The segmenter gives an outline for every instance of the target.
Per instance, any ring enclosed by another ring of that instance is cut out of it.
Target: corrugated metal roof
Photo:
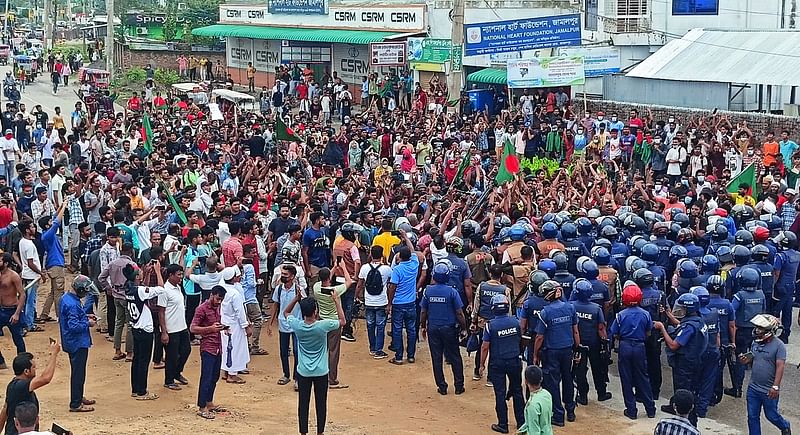
[[[284,40],[316,42],[360,44],[368,44],[372,42],[378,42],[397,34],[390,32],[367,31],[353,30],[318,29],[237,25],[215,24],[209,26],[193,29],[192,34],[197,36],[216,37],[235,37],[255,39]]]
[[[507,71],[502,69],[492,68],[485,68],[472,73],[467,76],[467,81],[472,82],[494,84],[499,84],[503,85],[507,84]]]
[[[673,40],[636,66],[626,76],[672,80],[795,86],[800,84],[800,31],[776,30],[736,30],[714,29],[693,29],[680,39]]]

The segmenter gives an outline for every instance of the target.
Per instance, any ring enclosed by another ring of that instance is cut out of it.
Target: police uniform
[[[574,346],[573,328],[578,322],[576,312],[572,305],[564,302],[559,299],[551,302],[540,311],[540,321],[536,327],[537,339],[540,334],[543,339],[541,350],[541,358],[543,374],[543,387],[552,395],[553,411],[553,420],[560,423],[564,422],[566,412],[568,416],[574,414],[575,407],[573,378],[571,372]]]
[[[735,364],[736,356],[731,348],[732,341],[734,337],[730,337],[729,322],[735,321],[735,313],[730,302],[718,295],[712,294],[707,308],[717,311],[719,318],[720,355],[718,369],[716,373],[717,377],[714,389],[714,399],[711,404],[716,404],[721,401],[723,393],[723,370],[727,364],[730,376],[733,382],[735,375]]]
[[[570,240],[563,241],[564,250],[568,258],[568,269],[569,273],[573,274],[577,274],[577,270],[576,263],[578,258],[582,256],[589,256],[590,254],[584,244],[579,241],[575,239]]]
[[[657,334],[650,334],[644,341],[646,365],[650,388],[653,400],[658,400],[662,383],[661,360],[661,343]],[[639,306],[649,314],[651,319],[660,320],[662,316],[660,313],[660,309],[666,302],[664,293],[654,285],[642,288],[642,301]]]
[[[765,307],[766,312],[772,312],[773,298],[772,300],[773,289],[775,285],[773,271],[774,273],[774,264],[763,261],[755,261],[747,266],[757,269],[759,271],[761,278],[761,289],[765,297],[766,309]]]
[[[516,422],[518,427],[524,423],[524,397],[522,391],[522,365],[519,355],[521,332],[520,324],[516,317],[506,314],[497,316],[486,324],[483,335],[483,341],[489,343],[489,363],[487,379],[493,384],[496,402],[495,408],[498,420],[498,425],[508,429],[508,409],[506,399],[507,392],[513,399],[513,405]],[[508,392],[505,386],[508,379]]]
[[[672,368],[672,375],[673,391],[680,389],[685,389],[689,391],[696,391],[695,384],[708,343],[707,327],[698,312],[691,315],[687,314],[681,321],[675,332],[675,341],[681,346],[675,351],[667,349],[668,362]]]
[[[719,366],[720,350],[718,344],[719,334],[721,327],[719,314],[717,310],[707,306],[700,309],[700,313],[703,321],[707,329],[708,341],[707,347],[702,359],[702,364],[697,374],[695,383],[696,389],[695,411],[699,417],[705,418],[709,406],[714,403],[714,391],[719,370]]]
[[[522,332],[530,337],[530,342],[528,343],[527,356],[526,360],[528,364],[533,364],[533,345],[536,338],[536,329],[540,320],[539,315],[541,310],[547,305],[547,301],[541,297],[532,293],[529,293],[528,297],[525,301],[522,308],[520,317],[526,319],[526,330]]]
[[[487,281],[478,285],[475,295],[475,301],[473,304],[473,316],[472,321],[477,327],[480,332],[485,326],[486,322],[493,320],[495,316],[492,310],[492,298],[496,295],[506,295],[508,288],[502,284],[491,284]],[[475,368],[476,370],[475,377],[479,377],[477,370],[480,364],[480,352],[475,352]],[[478,334],[479,343],[482,343],[481,339],[482,335]]]
[[[741,290],[734,295],[731,305],[735,315],[736,332],[735,343],[736,355],[745,353],[749,351],[753,340],[753,326],[749,321],[754,317],[765,312],[766,304],[764,293],[759,289],[753,290]],[[736,362],[736,378],[733,382],[733,390],[739,393],[741,393],[745,375],[745,365],[740,363],[737,357]]]
[[[587,347],[587,352],[583,353],[579,364],[575,367],[574,374],[579,397],[585,402],[589,389],[587,377],[588,365],[590,362],[594,385],[599,398],[606,396],[608,379],[608,359],[603,354],[601,339],[598,331],[599,325],[605,324],[605,318],[602,307],[596,303],[590,302],[572,301],[578,320],[578,328],[582,347]]]
[[[465,281],[471,279],[472,275],[469,267],[465,260],[450,252],[446,258],[451,262],[452,266],[448,284],[456,289],[461,297],[462,305],[466,307],[470,303],[467,299],[465,288]]]
[[[451,286],[439,284],[434,284],[426,287],[421,302],[421,311],[427,311],[428,341],[432,359],[433,372],[435,381],[440,391],[447,391],[448,385],[444,377],[442,357],[444,356],[451,365],[453,371],[455,388],[457,393],[464,390],[464,382],[463,363],[460,351],[458,338],[459,330],[456,312],[462,310],[463,306],[457,290]]]
[[[571,273],[567,270],[557,270],[552,279],[560,285],[562,289],[562,299],[570,298],[573,290],[573,284],[577,277]]]
[[[659,247],[659,257],[655,264],[667,268],[670,262],[669,254],[672,247],[675,246],[675,242],[668,239],[664,236],[657,236],[657,238],[650,243],[652,243]]]
[[[610,328],[610,334],[619,340],[619,359],[618,366],[626,412],[628,415],[635,416],[637,412],[636,405],[636,395],[634,395],[634,387],[643,402],[648,415],[655,415],[656,411],[647,370],[645,347],[645,342],[652,329],[652,319],[649,313],[641,307],[634,306],[623,309],[617,316]]]
[[[689,242],[683,245],[687,252],[689,258],[696,263],[699,264],[701,259],[705,254],[705,250],[702,247],[698,246],[693,242]]]
[[[598,279],[606,284],[610,297],[619,302],[621,295],[621,284],[617,270],[609,265],[603,265],[598,267],[599,272]]]
[[[798,269],[800,265],[800,253],[794,249],[787,249],[776,256],[775,265],[775,269],[779,271],[779,275],[775,287],[774,301],[772,312],[776,317],[780,317],[783,328],[783,332],[779,338],[785,343],[787,343],[791,331],[792,321],[792,307],[795,297],[796,285],[795,285]]]
[[[630,254],[630,252],[627,245],[618,241],[612,241],[612,246],[610,252],[614,266],[618,273],[618,276],[624,276],[625,268],[625,260]]]

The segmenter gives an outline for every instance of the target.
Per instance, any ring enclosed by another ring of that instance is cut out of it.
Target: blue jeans
[[[790,428],[790,423],[781,416],[778,410],[778,403],[779,399],[770,399],[766,393],[756,391],[752,386],[748,388],[746,397],[747,401],[747,408],[749,435],[761,435],[761,420],[760,422],[761,408],[763,407],[765,415],[768,421],[781,430]]]
[[[385,307],[367,307],[365,312],[370,352],[375,352],[382,351],[384,346],[385,333],[385,329],[387,318]]]
[[[214,355],[207,352],[201,351],[201,371],[198,388],[198,407],[203,408],[210,402],[213,402],[216,385],[220,375],[220,371],[222,360],[222,352]]]
[[[38,281],[30,287],[26,292],[26,301],[22,316],[21,322],[23,327],[30,329],[34,326],[35,315],[37,299],[37,290],[40,282]],[[23,287],[27,286],[32,280],[23,279]]]
[[[408,358],[415,358],[417,335],[415,327],[416,315],[415,302],[403,304],[392,304],[392,333],[393,343],[396,349],[395,356],[395,360],[402,360],[404,350],[402,337],[404,327],[407,334]]]
[[[16,348],[17,354],[25,352],[26,348],[22,335],[22,327],[21,320],[14,324],[11,323],[11,318],[14,314],[17,308],[12,306],[10,307],[0,307],[0,333],[3,327],[8,327],[9,331],[11,332],[12,338]],[[5,360],[1,353],[0,356],[0,363],[5,364]]]

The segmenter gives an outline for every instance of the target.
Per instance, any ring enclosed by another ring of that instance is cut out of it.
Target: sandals
[[[257,355],[255,356],[262,355],[269,355],[269,352],[265,349],[259,348],[255,348],[250,351],[250,355]]]
[[[234,379],[233,377],[228,377],[225,381],[226,383],[235,384],[244,384],[247,382],[243,379],[239,378],[238,377]]]
[[[156,394],[152,393],[148,393],[144,395],[136,395],[135,398],[136,400],[143,401],[155,400],[159,398],[160,397]]]
[[[92,405],[96,404],[96,400],[83,398],[82,401],[82,405]]]
[[[93,412],[95,409],[93,407],[84,405],[83,404],[76,408],[71,408],[70,407],[69,412]]]
[[[35,324],[30,328],[29,327],[28,332],[43,332],[44,330],[45,329]]]
[[[227,408],[226,408],[222,406],[216,406],[213,408],[209,410],[215,413],[223,413],[228,412]]]
[[[281,377],[277,382],[278,385],[285,385],[289,383],[290,381],[290,379],[286,377]]]
[[[164,384],[164,387],[174,391],[179,391],[183,389],[178,385],[174,383],[170,383],[172,384]]]
[[[214,412],[210,411],[199,411],[198,410],[197,415],[203,418],[211,420],[216,418]]]
[[[126,356],[127,355],[119,353],[121,354],[115,354],[112,359],[112,360],[117,361],[122,360],[126,358]]]
[[[161,362],[162,363],[154,363],[153,365],[153,369],[165,369],[165,363]]]
[[[349,386],[345,384],[342,384],[338,381],[334,381],[333,383],[329,383],[329,389],[345,389],[349,388]]]

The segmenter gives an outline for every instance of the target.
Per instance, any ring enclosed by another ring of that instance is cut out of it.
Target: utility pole
[[[48,50],[52,49],[53,45],[52,37],[53,37],[52,9],[52,0],[44,0],[44,28],[45,48]]]
[[[114,16],[115,18],[114,9],[114,0],[106,0],[107,20],[107,25],[105,45],[106,68],[111,74],[112,79],[114,75]]]
[[[451,36],[451,42],[453,46],[463,47],[464,41],[464,18],[465,0],[454,0],[453,4]],[[450,71],[447,78],[448,99],[452,101],[460,97],[460,93],[462,86],[463,71]]]

